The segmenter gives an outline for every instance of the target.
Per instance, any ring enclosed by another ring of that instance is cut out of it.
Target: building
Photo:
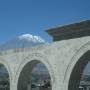
[[[7,70],[9,75],[10,83],[10,90],[28,90],[28,82],[30,81],[32,68],[38,63],[41,62],[45,65],[48,70],[49,73],[51,78],[51,89],[54,90],[78,90],[80,85],[81,74],[86,65],[90,59],[90,20],[86,20],[88,21],[85,21],[73,24],[67,25],[60,27],[48,30],[47,31],[53,38],[54,42],[50,44],[40,46],[36,46],[31,48],[24,48],[18,49],[16,52],[14,49],[2,52],[0,52],[0,64],[3,64],[4,66]]]

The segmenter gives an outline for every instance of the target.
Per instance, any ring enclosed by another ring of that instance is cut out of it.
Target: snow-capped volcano
[[[27,47],[31,47],[37,45],[46,43],[44,42],[46,41],[39,36],[35,36],[30,34],[24,34],[22,35],[17,37],[1,45],[0,46],[0,51],[11,49],[20,48]]]
[[[24,40],[36,42],[43,42],[44,43],[46,41],[39,36],[34,36],[30,34],[25,34],[18,37],[18,38],[22,40]]]

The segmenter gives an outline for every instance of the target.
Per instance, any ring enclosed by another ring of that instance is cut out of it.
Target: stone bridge
[[[52,35],[55,41],[56,42],[54,42],[50,44],[35,46],[31,48],[28,48],[14,49],[3,52],[2,53],[0,56],[0,64],[3,64],[7,70],[9,74],[10,82],[10,90],[22,90],[21,88],[28,83],[29,82],[27,82],[31,75],[31,71],[35,64],[42,62],[47,68],[49,72],[51,79],[52,90],[78,90],[79,85],[77,84],[80,82],[80,78],[83,71],[83,70],[90,59],[90,35],[89,37],[90,32],[90,21],[86,21],[84,22],[78,23],[66,26],[59,28],[55,28],[55,30],[48,30],[47,32]],[[61,30],[68,28],[69,29],[68,31],[64,30],[64,31],[65,32],[61,32]],[[72,31],[71,29],[77,29]],[[61,38],[59,37],[60,35],[61,37]],[[88,26],[89,28],[87,28]],[[83,27],[83,31],[82,29]],[[57,30],[57,34],[56,32]],[[65,35],[64,34],[62,34],[65,33]],[[68,35],[69,33],[69,37]],[[63,35],[65,36],[63,37]],[[77,30],[78,29],[80,30]]]

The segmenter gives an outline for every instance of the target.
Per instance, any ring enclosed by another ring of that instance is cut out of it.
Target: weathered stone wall
[[[21,74],[21,72],[25,66],[27,64],[33,61],[34,60],[42,62],[47,68],[49,72],[51,77],[52,89],[53,90],[68,90],[69,81],[71,73],[76,63],[83,54],[90,50],[90,37],[88,36],[86,37],[85,37],[74,39],[65,40],[52,43],[52,44],[45,45],[32,47],[33,48],[25,48],[16,50],[12,50],[4,52],[3,53],[0,57],[0,63],[4,64],[4,65],[7,69],[9,73],[10,79],[10,90],[19,90],[17,89],[18,83],[18,81]],[[31,68],[33,67],[34,63],[31,63]]]

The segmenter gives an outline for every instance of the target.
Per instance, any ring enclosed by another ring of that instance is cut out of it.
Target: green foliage
[[[0,52],[0,56],[5,55],[8,53],[6,52]]]
[[[0,56],[2,56],[2,54],[4,53],[0,52]]]

